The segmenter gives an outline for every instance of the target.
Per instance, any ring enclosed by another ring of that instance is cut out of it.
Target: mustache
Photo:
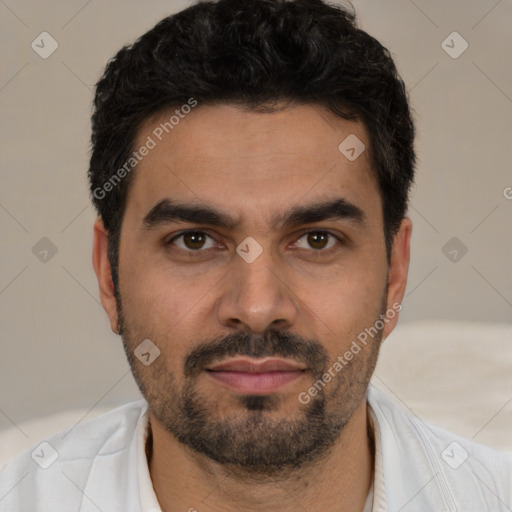
[[[200,374],[206,366],[224,358],[236,356],[245,356],[257,358],[270,357],[276,357],[289,358],[304,364],[315,375],[322,375],[327,367],[329,358],[327,353],[320,343],[313,340],[307,340],[294,333],[275,329],[269,329],[259,336],[246,332],[235,332],[209,342],[199,344],[186,355],[184,363],[184,373],[186,377],[194,377]]]

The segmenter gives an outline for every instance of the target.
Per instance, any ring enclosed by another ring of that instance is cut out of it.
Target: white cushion
[[[488,446],[512,454],[512,325],[458,322],[437,320],[412,323],[398,326],[384,342],[377,367],[372,382],[381,389],[393,395],[421,419]]]

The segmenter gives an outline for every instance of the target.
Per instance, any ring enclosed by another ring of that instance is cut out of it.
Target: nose
[[[228,327],[252,332],[259,335],[269,328],[288,329],[295,324],[298,312],[298,299],[294,296],[292,283],[287,283],[285,274],[270,252],[265,250],[258,258],[250,263],[237,255],[235,259],[233,271],[227,276],[217,310],[219,322]]]

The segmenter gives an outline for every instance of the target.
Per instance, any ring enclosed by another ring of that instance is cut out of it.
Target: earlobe
[[[401,222],[399,229],[394,238],[388,274],[387,312],[393,311],[392,315],[389,315],[389,320],[385,325],[383,332],[384,339],[390,334],[396,325],[398,318],[398,313],[402,308],[401,304],[404,296],[407,283],[410,255],[410,242],[412,231],[412,223],[410,219],[406,217]]]
[[[108,257],[108,234],[100,217],[99,216],[94,225],[93,250],[92,257],[92,261],[98,282],[101,302],[110,320],[111,328],[114,333],[118,334],[118,314],[110,263]]]

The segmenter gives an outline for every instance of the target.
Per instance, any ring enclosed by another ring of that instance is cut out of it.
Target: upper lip
[[[305,366],[298,363],[287,360],[275,358],[256,359],[240,358],[236,358],[214,364],[205,369],[215,371],[230,371],[237,372],[258,373],[284,371],[300,371],[305,369]]]

